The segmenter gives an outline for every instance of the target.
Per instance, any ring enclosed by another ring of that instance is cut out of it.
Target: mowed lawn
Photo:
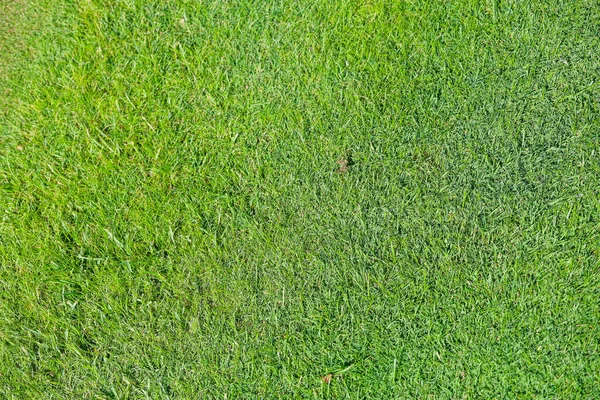
[[[595,0],[270,0],[0,0],[0,397],[10,399],[50,399],[483,398],[600,398],[600,3]]]

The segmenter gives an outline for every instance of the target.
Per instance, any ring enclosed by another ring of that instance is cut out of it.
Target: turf
[[[0,0],[0,296],[0,398],[142,399],[229,398],[600,398],[600,4],[595,0],[419,0],[304,1]]]

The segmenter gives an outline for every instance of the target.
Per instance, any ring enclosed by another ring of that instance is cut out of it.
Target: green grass
[[[397,0],[218,1],[90,0],[0,0],[0,209],[0,397],[74,399],[299,398],[600,398],[600,4],[595,0]]]

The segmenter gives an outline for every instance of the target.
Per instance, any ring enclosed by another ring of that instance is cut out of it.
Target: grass
[[[21,398],[423,398],[600,398],[600,5],[596,0],[304,1],[0,0],[0,66],[0,398]]]

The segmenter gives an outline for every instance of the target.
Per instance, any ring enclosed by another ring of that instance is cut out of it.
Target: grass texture
[[[0,397],[10,399],[379,398],[600,398],[600,4],[595,0],[303,0],[177,0],[0,0],[0,347]]]

